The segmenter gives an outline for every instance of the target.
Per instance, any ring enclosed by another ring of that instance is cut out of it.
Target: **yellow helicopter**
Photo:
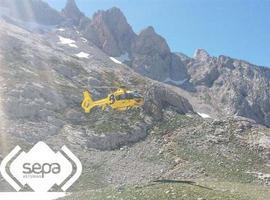
[[[119,87],[113,92],[109,94],[106,98],[95,101],[93,100],[91,95],[89,91],[85,90],[83,93],[83,100],[80,106],[84,109],[85,113],[89,113],[94,107],[101,107],[103,111],[107,108],[111,108],[115,110],[125,110],[142,106],[144,103],[144,99],[137,91],[129,90],[125,87]]]

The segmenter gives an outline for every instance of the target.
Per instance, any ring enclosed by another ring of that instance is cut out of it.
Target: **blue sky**
[[[192,56],[196,48],[204,48],[212,55],[216,56],[221,55],[226,55],[245,60],[258,65],[270,66],[270,0],[166,0],[77,0],[78,7],[88,16],[92,16],[94,12],[100,9],[104,10],[115,6],[120,8],[126,16],[129,23],[137,33],[144,28],[151,25],[155,28],[156,32],[163,36],[167,41],[172,51],[181,52]],[[60,10],[64,7],[66,0],[46,0],[51,6]]]

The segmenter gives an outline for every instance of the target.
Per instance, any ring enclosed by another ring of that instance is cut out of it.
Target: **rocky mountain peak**
[[[67,0],[65,8],[72,8],[78,10],[77,4],[76,4],[75,0]]]
[[[154,27],[150,26],[149,25],[146,29],[142,30],[142,32],[141,33],[147,34],[145,33],[149,34],[153,34],[156,35],[156,33]]]
[[[93,40],[95,44],[103,50],[106,54],[113,56],[119,56],[126,53],[126,52],[130,52],[130,48],[132,43],[136,36],[121,10],[115,7],[105,11],[99,11],[96,13],[94,15],[90,26],[86,32],[86,37],[90,37],[89,39]]]
[[[62,15],[66,18],[72,22],[72,24],[77,25],[79,24],[82,17],[84,17],[84,15],[79,9],[76,4],[75,0],[67,0],[66,6],[65,7],[62,11]]]
[[[133,58],[132,67],[138,72],[153,79],[161,81],[168,80],[182,80],[187,78],[186,70],[180,58],[174,54],[172,54],[168,45],[166,41],[163,37],[156,33],[153,27],[150,26],[145,29],[141,31],[132,46],[132,54]]]
[[[104,12],[104,14],[108,16],[108,17],[111,16],[109,17],[114,17],[119,19],[126,20],[126,18],[120,9],[116,7],[113,7]]]
[[[127,27],[131,29],[130,25],[127,23],[127,19],[126,18],[120,9],[116,7],[113,7],[105,11],[104,10],[100,10],[93,15],[93,23],[97,25],[98,24],[102,24],[102,23],[112,30],[114,30],[111,28],[118,25],[118,29],[120,24],[122,27],[123,28],[127,28]],[[114,23],[116,24],[113,24]]]
[[[209,53],[205,50],[203,49],[196,49],[195,53],[194,54],[194,59],[201,61],[207,61],[210,57]]]
[[[148,54],[148,53],[152,55],[154,52],[159,54],[162,55],[166,55],[170,53],[170,49],[165,39],[161,36],[157,34],[152,26],[150,26],[145,29],[141,31],[136,42],[134,46],[134,51],[137,53],[144,54]]]

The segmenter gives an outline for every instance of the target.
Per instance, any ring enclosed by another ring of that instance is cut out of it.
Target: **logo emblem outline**
[[[79,178],[82,172],[82,165],[79,159],[64,145],[61,149],[62,150],[55,153],[45,142],[39,142],[33,146],[31,150],[26,153],[22,150],[20,146],[16,146],[2,161],[0,167],[0,171],[4,179],[18,192],[27,184],[35,192],[48,192],[55,184],[61,187],[64,192],[68,190]],[[38,176],[39,173],[35,173],[35,177],[33,174],[30,176],[26,176],[23,170],[27,160],[32,167],[33,171],[30,170],[30,172],[37,172],[43,173],[42,176]],[[51,160],[51,163],[56,164],[60,166],[58,173],[51,173],[51,164],[46,162]],[[9,171],[6,169],[9,165]],[[45,172],[46,178],[44,175]]]

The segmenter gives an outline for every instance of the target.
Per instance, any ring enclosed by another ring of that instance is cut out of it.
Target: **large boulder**
[[[166,86],[162,84],[154,83],[156,84],[152,84],[148,90],[145,98],[145,102],[144,109],[146,113],[150,115],[156,120],[162,120],[163,118],[163,111],[167,108],[169,107],[181,114],[192,113],[194,112],[192,106],[187,99],[183,97],[179,94],[173,90]]]

